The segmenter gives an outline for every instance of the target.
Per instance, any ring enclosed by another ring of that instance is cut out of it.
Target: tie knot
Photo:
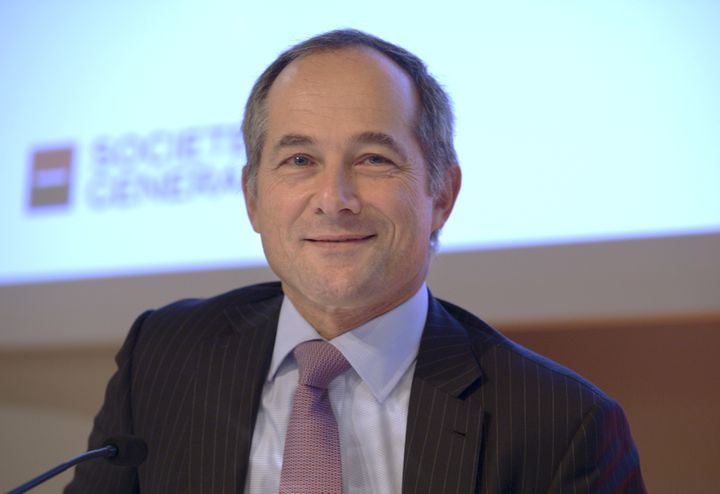
[[[297,362],[299,371],[299,383],[325,389],[338,376],[350,368],[350,365],[341,352],[332,345],[327,342],[316,340],[301,343],[296,346],[293,352]]]

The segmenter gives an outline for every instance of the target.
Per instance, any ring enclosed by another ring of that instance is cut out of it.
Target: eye
[[[376,165],[374,166],[381,165],[392,164],[392,162],[386,158],[380,155],[368,155],[364,160],[364,162],[366,162],[371,165]]]
[[[303,168],[308,166],[312,164],[312,160],[308,156],[301,154],[296,154],[298,155],[293,155],[286,159],[283,163],[291,165],[295,167]]]

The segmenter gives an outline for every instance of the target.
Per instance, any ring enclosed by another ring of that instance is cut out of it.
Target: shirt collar
[[[397,307],[358,327],[335,338],[330,341],[346,358],[380,403],[384,401],[416,358],[420,340],[427,316],[428,306],[428,292],[424,282],[419,290],[409,299]],[[284,297],[280,312],[276,337],[268,380],[273,380],[281,364],[298,344],[308,340],[323,339],[309,323],[299,313],[288,297]]]

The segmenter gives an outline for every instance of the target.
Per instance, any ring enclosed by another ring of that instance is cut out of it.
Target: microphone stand
[[[59,474],[77,464],[90,459],[98,457],[112,457],[118,454],[118,449],[114,444],[110,444],[103,447],[85,452],[53,468],[31,480],[8,492],[7,494],[21,494],[31,489],[41,483]]]

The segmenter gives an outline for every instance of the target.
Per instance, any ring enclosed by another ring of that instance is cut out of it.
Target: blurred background
[[[720,347],[720,20],[720,4],[714,1],[464,2],[280,2],[252,5],[228,1],[124,2],[118,5],[76,0],[0,2],[0,428],[0,490],[6,490],[82,450],[114,364],[112,359],[133,319],[143,310],[181,298],[210,296],[232,288],[275,278],[264,263],[260,243],[246,219],[239,182],[245,153],[239,131],[245,100],[256,77],[282,50],[314,34],[341,27],[359,28],[406,47],[422,58],[451,95],[456,111],[456,144],[463,172],[463,191],[444,233],[428,282],[434,294],[468,308],[517,341],[582,373],[618,400],[626,410],[639,449],[648,488],[655,493],[719,493],[720,435],[720,366],[715,355]],[[36,492],[58,492],[69,477],[65,474]]]

